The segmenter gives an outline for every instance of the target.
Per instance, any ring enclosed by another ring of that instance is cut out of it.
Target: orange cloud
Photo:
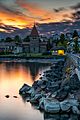
[[[27,13],[28,11],[30,15],[34,16],[38,17],[36,16],[41,16],[45,15],[46,11],[46,9],[45,11],[42,7],[41,9],[40,6],[38,4],[34,3],[30,2],[32,3],[28,2],[27,2],[24,0],[25,1],[20,0],[16,0],[16,4],[18,4],[21,8],[26,9]]]
[[[56,13],[55,15],[53,11],[49,11],[40,7],[38,4],[34,3],[31,2],[31,3],[24,1],[24,2],[21,0],[16,0],[16,4],[17,4],[22,8],[26,10],[26,14],[29,14],[30,17],[31,15],[34,21],[42,23],[47,22],[57,22],[56,17]],[[59,20],[58,19],[58,21],[59,21]]]
[[[1,5],[0,10],[0,22],[4,24],[13,26],[21,29],[27,27],[32,27],[32,26],[34,22],[34,21],[39,23],[43,23],[58,22],[65,20],[63,19],[70,20],[71,20],[71,10],[67,9],[69,10],[63,10],[59,12],[56,12],[52,10],[51,12],[51,10],[49,11],[45,9],[42,8],[42,7],[35,3],[29,2],[28,2],[25,0],[16,0],[15,5],[16,5],[20,8],[19,9],[15,9],[14,7],[14,9],[5,7],[4,5]],[[2,30],[3,32],[3,29]]]
[[[58,12],[53,11],[49,11],[45,9],[42,8],[42,7],[35,3],[26,2],[25,0],[24,1],[20,0],[16,0],[16,4],[17,4],[22,8],[26,10],[26,15],[28,12],[29,15],[33,17],[33,19],[36,19],[34,20],[40,23],[44,23],[45,21],[45,23],[54,22],[59,22],[63,20],[65,18],[67,20],[71,20],[71,10],[67,9],[68,10],[64,9],[61,9],[60,12],[56,13]],[[64,14],[67,14],[68,17],[64,17]]]
[[[13,14],[9,13],[5,12],[7,11],[3,12],[4,11],[0,12],[0,16],[1,16],[0,20],[1,20],[3,24],[10,25],[20,28],[24,28],[24,26],[31,24],[29,23],[34,21],[32,20],[34,19],[24,16],[23,14],[22,16],[18,15],[11,13]],[[20,26],[21,26],[22,27],[20,27]]]

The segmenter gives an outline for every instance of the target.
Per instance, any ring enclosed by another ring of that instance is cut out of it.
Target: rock
[[[69,102],[71,106],[79,106],[79,104],[77,100],[75,99],[69,99]]]
[[[75,114],[80,114],[80,112],[77,106],[72,106],[72,112]]]
[[[73,91],[73,93],[76,89],[77,91],[80,87],[80,82],[76,74],[73,74],[72,77],[71,75],[69,80],[66,79],[63,81],[61,86],[63,87],[68,86],[70,87],[70,91],[74,90]]]
[[[65,86],[64,89],[65,92],[66,90],[69,94],[70,90],[70,87],[69,86]]]
[[[42,97],[39,101],[39,108],[42,110],[44,110],[44,103],[45,97]]]
[[[41,94],[37,94],[29,100],[31,101],[29,102],[34,103],[39,103],[39,99],[43,96]]]
[[[34,81],[34,84],[33,82],[32,87],[36,90],[38,86],[38,81]]]
[[[48,81],[46,77],[44,75],[42,78],[43,81]]]
[[[65,100],[68,96],[68,91],[63,90],[65,89],[60,89],[57,93],[56,97],[55,98],[59,100],[60,101],[61,101]]]
[[[26,84],[25,83],[19,91],[19,94],[25,94],[27,90],[28,91],[29,91],[31,87],[28,85]]]
[[[25,95],[26,96],[26,100],[30,101],[33,105],[37,106],[37,108],[43,110],[48,113],[50,114],[51,112],[51,114],[54,113],[59,113],[61,109],[60,106],[60,102],[58,101],[62,101],[65,100],[68,96],[69,86],[63,87],[61,87],[63,72],[64,62],[62,61],[60,61],[52,65],[51,69],[45,72],[44,73],[44,74],[39,80],[34,82],[31,88],[30,86],[29,86],[25,84],[23,86],[20,90],[19,92],[21,92],[19,93],[23,95],[21,96]],[[66,104],[61,104],[64,111],[66,111],[65,109],[68,109],[69,105],[68,104],[64,110],[63,106],[64,105]]]
[[[7,95],[4,97],[8,98],[11,96]]]
[[[44,108],[45,112],[50,113],[59,113],[60,109],[60,105],[58,101],[57,100],[53,100],[45,99],[44,102]]]
[[[53,92],[55,93],[51,94],[51,98],[55,98],[57,94],[57,92]]]
[[[61,114],[60,116],[60,120],[69,120],[69,115],[67,114]]]
[[[77,74],[75,74],[71,76],[70,81],[70,88],[73,90],[78,90],[80,87],[80,82],[78,78]]]
[[[15,98],[19,98],[17,96],[13,96]]]
[[[58,114],[50,114],[49,112],[49,114],[45,112],[44,115],[44,120],[60,120],[60,115]]]
[[[72,114],[71,113],[69,120],[79,120],[78,117],[78,115]]]
[[[57,91],[59,88],[59,84],[54,83],[52,84],[48,87],[46,88],[49,90],[53,92]]]
[[[64,100],[63,102],[60,102],[60,106],[62,111],[65,112],[69,111],[71,107],[71,106],[68,100]]]
[[[36,93],[33,87],[27,92],[29,93],[31,98],[35,96]]]

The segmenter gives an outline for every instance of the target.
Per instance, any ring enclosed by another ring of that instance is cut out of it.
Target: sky
[[[12,32],[16,29],[14,28],[22,29],[27,27],[31,28],[33,26],[34,22],[41,24],[43,24],[47,23],[45,24],[60,22],[58,23],[63,22],[72,22],[72,23],[76,21],[79,21],[80,19],[80,0],[0,0],[0,31],[5,32],[7,32],[9,28],[10,27],[11,27],[10,32]],[[5,28],[7,29],[4,29]]]

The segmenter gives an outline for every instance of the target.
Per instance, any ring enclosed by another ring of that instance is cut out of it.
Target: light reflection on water
[[[49,66],[45,64],[33,63],[20,64],[14,63],[4,63],[0,64],[0,120],[19,120],[17,119],[22,120],[43,120],[43,116],[39,111],[34,109],[31,105],[31,104],[26,102],[25,104],[22,99],[19,95],[19,93],[18,95],[19,90],[24,83],[26,83],[30,85],[32,85],[32,84],[35,80],[39,79],[40,75],[39,74],[41,73],[48,68],[49,68]],[[8,99],[4,96],[7,95],[11,96]],[[14,95],[18,97],[19,98],[15,98],[13,97]]]

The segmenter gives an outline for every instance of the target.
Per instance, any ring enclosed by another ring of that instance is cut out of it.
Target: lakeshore
[[[29,102],[38,110],[43,111],[43,112],[47,118],[45,118],[45,120],[49,118],[50,120],[50,117],[53,118],[55,117],[56,120],[58,120],[58,116],[60,120],[64,119],[63,118],[67,120],[74,120],[73,117],[76,116],[76,120],[78,120],[80,113],[80,95],[79,97],[80,89],[80,82],[77,75],[75,71],[75,67],[71,64],[69,60],[63,61],[59,60],[61,61],[58,61],[54,64],[51,66],[50,70],[46,71],[41,78],[33,83],[32,86],[30,86],[26,84],[25,83],[19,91],[20,95],[27,101],[25,102]],[[59,116],[59,113],[61,115]],[[57,115],[55,115],[56,113]]]
[[[8,56],[3,55],[1,56],[0,57],[0,62],[33,62],[46,63],[53,63],[54,62],[55,64],[56,61],[63,60],[66,58],[66,55],[63,56],[61,55],[47,56],[33,56],[35,57],[31,56],[17,56],[11,55],[13,56],[6,55]]]

